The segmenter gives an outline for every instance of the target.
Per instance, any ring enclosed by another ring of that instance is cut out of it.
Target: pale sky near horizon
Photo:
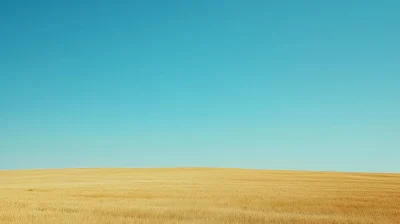
[[[0,1],[0,169],[64,168],[69,167],[175,167],[190,166],[382,172],[400,172],[400,1],[313,1],[229,1],[225,0],[185,1],[56,1]]]

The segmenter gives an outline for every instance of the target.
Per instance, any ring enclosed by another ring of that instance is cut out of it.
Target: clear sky
[[[236,1],[232,0],[172,1],[4,1],[0,2],[0,169],[56,168],[71,167],[168,167],[197,166],[352,171],[400,172],[400,1],[388,1],[316,1]]]

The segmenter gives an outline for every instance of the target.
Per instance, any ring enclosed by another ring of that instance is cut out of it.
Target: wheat
[[[302,224],[367,223],[373,224],[380,223],[391,224],[400,223],[400,175],[394,174],[343,173],[327,172],[279,171],[198,168],[179,168],[174,169],[77,169],[10,171],[0,171],[0,224],[25,224],[91,223],[95,224],[110,223],[135,223],[139,224],[152,223],[254,223],[298,223]]]

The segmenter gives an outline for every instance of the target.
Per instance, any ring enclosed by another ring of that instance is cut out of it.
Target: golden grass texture
[[[217,223],[237,224],[242,223],[267,223],[334,224],[338,223],[355,224],[400,223],[400,174],[342,173],[330,172],[276,171],[233,169],[195,168],[173,168],[169,169],[70,169],[48,170],[0,171],[0,224],[85,224],[122,223],[131,224],[166,223],[170,224]]]

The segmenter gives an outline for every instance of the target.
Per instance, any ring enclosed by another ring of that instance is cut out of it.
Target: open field
[[[15,171],[0,171],[0,224],[27,223],[31,224],[86,223],[139,223],[275,223],[299,223],[316,224],[339,223],[400,223],[400,175],[390,174],[339,173],[329,172],[276,171],[198,168],[178,168],[174,169],[74,169]]]

